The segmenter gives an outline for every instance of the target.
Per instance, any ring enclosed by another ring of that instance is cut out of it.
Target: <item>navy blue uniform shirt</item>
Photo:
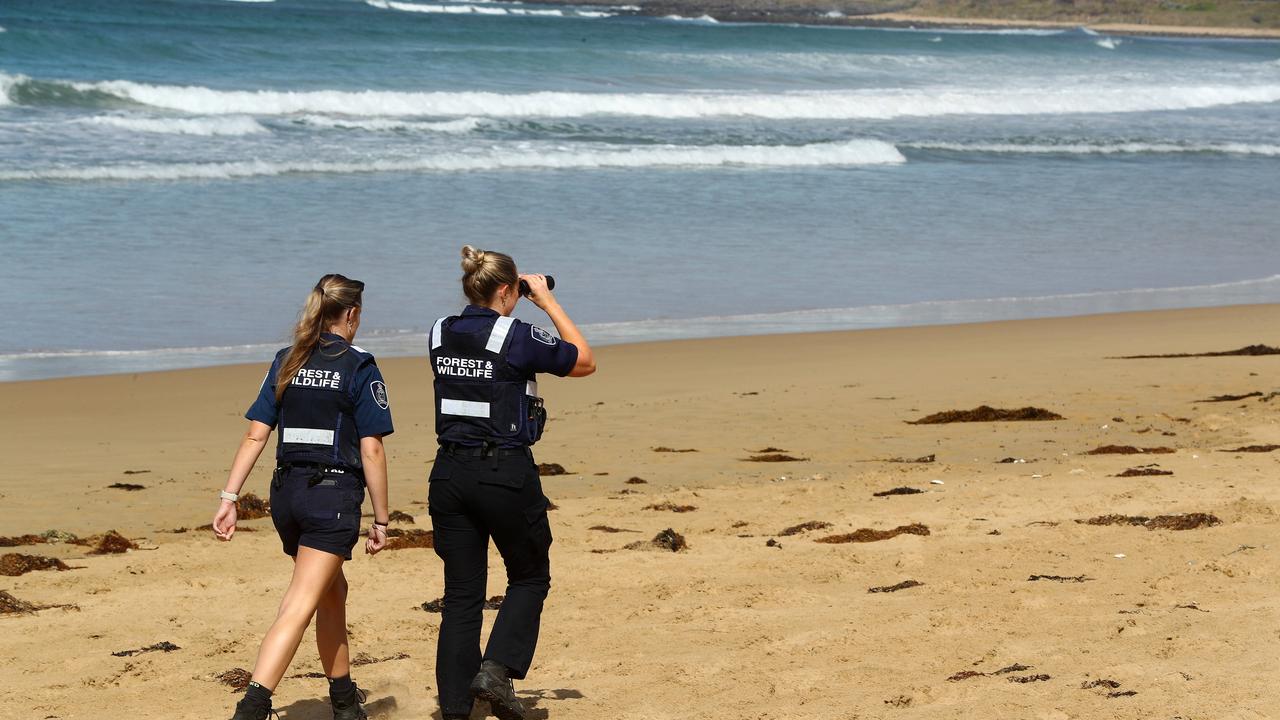
[[[577,363],[578,347],[552,335],[541,328],[515,319],[510,330],[511,340],[506,361],[517,369],[525,372],[530,376],[543,371],[561,377],[567,376]],[[491,309],[469,304],[450,326],[453,331],[461,333],[475,332],[482,324],[489,324],[500,315]]]
[[[353,401],[355,423],[360,437],[388,435],[394,432],[384,381],[372,355],[357,346],[349,345],[347,351],[359,353],[364,359],[359,368],[350,389]],[[277,374],[281,363],[289,348],[285,348],[278,352],[262,384],[258,397],[245,415],[246,419],[261,422],[275,428],[278,422],[278,408],[275,392]],[[342,337],[329,333],[322,333],[322,339],[346,344]]]

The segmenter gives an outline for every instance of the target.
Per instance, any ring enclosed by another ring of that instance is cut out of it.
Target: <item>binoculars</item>
[[[519,289],[520,295],[526,297],[530,294],[531,290],[528,284],[525,280],[521,279],[519,282]],[[555,281],[552,275],[546,275],[545,277],[547,286],[549,290],[554,290],[555,286]]]

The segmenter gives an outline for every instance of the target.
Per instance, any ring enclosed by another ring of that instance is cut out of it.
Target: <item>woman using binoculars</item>
[[[519,274],[512,258],[500,252],[478,250],[468,245],[462,248],[463,291],[470,302],[461,314],[437,320],[430,335],[439,449],[430,477],[429,502],[436,552],[444,563],[445,587],[437,653],[436,674],[442,714],[446,720],[469,717],[475,699],[485,700],[500,720],[521,720],[525,712],[513,689],[512,679],[523,679],[532,663],[543,605],[550,586],[549,551],[552,539],[542,487],[530,448],[541,436],[546,417],[537,389],[536,373],[582,378],[596,370],[591,347],[552,294],[546,276]],[[490,536],[504,559],[508,585],[485,651],[481,654],[480,641]],[[522,294],[547,314],[561,337],[510,317]]]

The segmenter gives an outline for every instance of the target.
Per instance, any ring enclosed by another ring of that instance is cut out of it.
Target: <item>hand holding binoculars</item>
[[[519,279],[519,292],[521,296],[528,297],[531,291],[531,290],[528,284],[524,279]],[[548,290],[554,290],[555,286],[555,281],[552,275],[546,275],[545,278]]]

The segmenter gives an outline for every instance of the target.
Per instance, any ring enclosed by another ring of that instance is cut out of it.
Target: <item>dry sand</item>
[[[1280,400],[1195,403],[1210,396],[1274,390],[1279,356],[1116,361],[1115,355],[1225,350],[1274,340],[1280,306],[1251,306],[975,325],[644,344],[600,349],[600,374],[585,380],[543,382],[553,420],[536,454],[571,471],[543,482],[554,502],[553,584],[534,670],[518,690],[535,705],[533,718],[902,718],[1278,718],[1280,453],[1221,453],[1241,445],[1280,443]],[[0,578],[0,589],[33,604],[77,606],[0,617],[0,718],[227,718],[237,695],[213,677],[232,668],[249,668],[289,575],[269,520],[246,521],[230,545],[206,532],[168,532],[207,523],[265,364],[259,366],[4,384],[6,468],[0,534],[122,531],[142,547],[122,555],[88,556],[82,547],[59,544],[0,549],[62,558],[76,569]],[[376,718],[425,718],[435,713],[433,659],[439,616],[417,608],[441,595],[440,562],[429,549],[405,549],[349,562],[352,651],[387,660],[356,668]],[[425,480],[433,446],[429,370],[422,359],[383,360],[399,432],[389,439],[393,506],[427,526]],[[1007,408],[1036,405],[1066,416],[1060,421],[914,425],[903,421],[984,404]],[[1221,525],[1184,531],[1078,524],[1072,521],[1112,513],[1147,516],[1211,512]],[[284,680],[276,704],[290,720],[329,718],[322,679]],[[917,523],[930,531],[864,544],[823,544],[817,537]],[[684,552],[620,549],[669,527],[686,536]],[[1103,444],[1175,447],[1162,455],[1082,455]],[[742,460],[767,446],[807,460],[767,464]],[[310,635],[289,673],[319,670]],[[1122,478],[1113,475],[1150,462],[1174,475]],[[122,658],[111,654],[165,641],[180,648]],[[263,461],[246,488],[264,494],[270,462]],[[810,520],[830,527],[782,537],[780,530]],[[493,556],[489,594],[502,593],[501,563]],[[684,514],[643,508],[666,501],[697,508]],[[871,496],[898,485],[925,490],[917,495]],[[924,584],[891,593],[867,592],[909,580]],[[992,673],[1018,663],[1026,669],[948,680],[962,671]],[[143,484],[137,492],[106,488],[115,481]],[[934,454],[931,464],[883,462]],[[599,524],[637,532],[609,533],[589,529]],[[1084,581],[1028,580],[1037,574]],[[698,452],[657,453],[659,445]]]

